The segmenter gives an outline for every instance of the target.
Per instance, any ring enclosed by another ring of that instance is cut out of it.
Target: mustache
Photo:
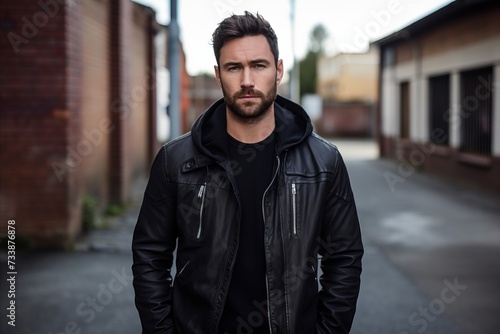
[[[242,96],[251,95],[251,96],[255,96],[263,98],[265,98],[265,95],[260,91],[252,89],[241,89],[241,90],[233,94],[233,99],[236,99]]]

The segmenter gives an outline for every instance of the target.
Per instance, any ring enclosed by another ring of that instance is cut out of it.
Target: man
[[[133,239],[134,262],[133,267],[136,303],[145,333],[348,333],[354,316],[359,289],[363,248],[354,200],[345,166],[336,148],[313,133],[310,119],[300,106],[276,94],[283,75],[283,64],[278,55],[277,37],[268,22],[260,16],[246,12],[226,18],[213,33],[213,44],[216,60],[215,75],[225,97],[214,103],[194,124],[191,132],[164,145],[153,164]],[[173,281],[170,273],[175,248],[177,272]],[[321,258],[321,288],[318,293],[318,254]]]

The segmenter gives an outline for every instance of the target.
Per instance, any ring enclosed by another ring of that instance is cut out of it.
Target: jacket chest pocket
[[[291,223],[290,229],[291,233],[290,233],[292,237],[298,237],[298,230],[299,212],[297,204],[298,201],[297,196],[298,198],[297,191],[297,184],[294,182],[292,182],[289,191],[290,191],[291,203],[290,207],[291,209],[291,213],[290,215],[291,219],[290,223]]]
[[[191,239],[200,240],[204,234],[204,224],[203,215],[206,204],[206,193],[207,187],[206,183],[196,185],[190,185],[189,190],[182,193],[179,196],[178,215],[179,213],[178,225],[180,229],[180,232]]]
[[[287,184],[288,224],[289,234],[290,238],[300,238],[314,232],[315,228],[321,225],[320,218],[324,209],[323,207],[325,190],[325,182],[321,182],[305,180],[292,180]]]

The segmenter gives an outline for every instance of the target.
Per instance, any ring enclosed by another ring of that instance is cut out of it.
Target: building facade
[[[337,101],[341,102],[360,101],[371,103],[375,102],[377,98],[378,88],[378,52],[372,49],[365,53],[340,53],[330,57],[322,56],[318,62],[318,69],[317,80],[318,94],[322,97],[324,101]]]
[[[172,126],[169,120],[170,88],[170,76],[171,70],[169,67],[169,57],[170,53],[168,48],[169,44],[169,27],[164,25],[158,24],[159,28],[155,37],[156,55],[156,66],[157,106],[157,123],[158,141],[163,144],[171,139]],[[179,113],[179,133],[184,134],[190,130],[188,122],[189,110],[191,102],[189,93],[191,78],[186,69],[186,56],[184,52],[182,43],[178,40],[178,55],[179,65],[175,70],[179,71],[179,83],[180,87],[179,92]]]
[[[404,182],[406,171],[417,168],[489,191],[500,194],[500,22],[500,5],[499,1],[479,0],[473,1],[457,0],[397,32],[373,43],[380,48],[379,104],[377,110],[377,136],[382,156],[399,160],[404,168],[389,181],[393,183]]]
[[[187,120],[187,125],[190,129],[198,117],[205,111],[216,101],[222,98],[222,91],[213,75],[208,74],[201,74],[191,77],[191,83],[189,91],[191,104],[189,110]]]
[[[5,38],[0,39],[0,207],[1,234],[5,233],[5,221],[16,220],[16,233],[34,247],[68,248],[76,236],[82,232],[82,212],[86,197],[95,199],[98,211],[103,211],[111,204],[124,205],[130,202],[135,183],[147,176],[151,162],[159,147],[156,137],[156,102],[154,40],[157,27],[153,10],[128,0],[43,1],[20,0],[0,3],[0,20]]]
[[[378,95],[378,54],[374,49],[364,53],[342,53],[329,57],[322,56],[318,61],[317,78],[317,90],[323,101],[323,111],[322,116],[315,127],[318,132],[325,136],[349,136],[364,137],[373,135],[374,125],[374,108]]]

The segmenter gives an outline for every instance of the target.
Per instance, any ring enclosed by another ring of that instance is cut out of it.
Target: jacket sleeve
[[[133,262],[132,269],[134,278],[133,283],[135,294],[135,302],[142,324],[143,334],[158,333],[174,333],[174,328],[172,314],[172,284],[171,270],[176,242],[175,203],[175,189],[167,182],[166,167],[166,150],[164,146],[154,160],[135,229],[132,242]]]
[[[361,261],[363,254],[363,248],[358,217],[347,171],[340,154],[336,152],[338,157],[331,187],[327,198],[321,238],[323,247],[320,251],[321,259],[321,268],[323,272],[320,278],[321,290],[320,288],[316,329],[317,333],[328,333],[333,334],[349,333],[356,309],[356,304],[360,287]]]

